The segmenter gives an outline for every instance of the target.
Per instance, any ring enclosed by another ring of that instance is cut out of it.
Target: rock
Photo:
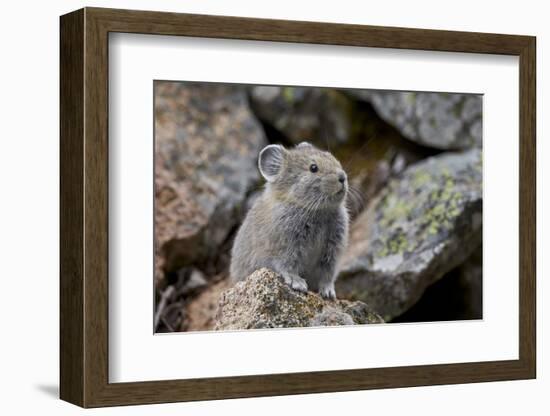
[[[382,319],[363,302],[352,302],[344,300],[327,301],[313,292],[303,293],[297,292],[284,283],[280,276],[268,269],[264,268],[256,271],[246,279],[237,283],[234,287],[223,293],[220,297],[215,330],[227,330],[301,327],[381,323]]]
[[[267,143],[262,127],[249,109],[245,87],[217,84],[170,82],[155,83],[155,204],[156,272],[158,281],[164,272],[177,270],[215,257],[232,229],[238,224],[242,216],[247,195],[258,185],[260,178],[256,165],[258,153]]]
[[[464,261],[481,242],[482,200],[482,160],[479,148],[459,153],[448,153],[432,157],[408,167],[400,176],[389,183],[357,219],[351,229],[349,246],[345,254],[336,288],[337,296],[365,301],[387,321],[403,313],[417,301],[427,287]]]
[[[187,301],[187,305],[185,309],[187,319],[184,327],[180,328],[183,331],[201,331],[212,330],[215,324],[215,319],[218,308],[218,302],[220,295],[230,287],[230,282],[228,277],[210,285],[207,289],[203,291],[195,297]]]
[[[365,90],[350,90],[351,95],[371,103],[382,119],[396,127],[406,138],[422,145],[444,150],[456,150],[482,146],[482,96],[472,94],[430,93],[422,92],[404,92]]]
[[[312,142],[319,147],[326,149],[330,145],[331,149],[350,140],[353,132],[354,112],[354,102],[348,96],[334,89],[320,88],[265,86],[251,87],[250,94],[251,105],[255,112],[264,122],[278,131],[288,140],[294,144],[307,140]]]
[[[310,321],[310,326],[332,326],[347,325],[351,325],[355,324],[355,323],[351,316],[347,313],[341,310],[339,310],[333,307],[328,306],[320,312],[316,314]]]

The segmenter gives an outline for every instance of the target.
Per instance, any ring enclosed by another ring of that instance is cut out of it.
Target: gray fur
[[[260,152],[259,169],[267,182],[263,192],[254,203],[237,234],[233,247],[230,273],[233,281],[242,280],[259,268],[267,267],[280,274],[286,283],[296,290],[304,292],[308,290],[319,292],[324,298],[335,298],[334,283],[336,279],[339,260],[347,243],[349,218],[345,203],[348,187],[346,176],[340,164],[330,153],[317,149],[305,141],[290,150],[276,144],[268,146]],[[317,164],[318,172],[310,172],[311,164]]]

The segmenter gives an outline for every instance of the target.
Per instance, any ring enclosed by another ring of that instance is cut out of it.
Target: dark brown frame
[[[137,404],[341,391],[536,378],[535,290],[535,252],[536,244],[535,171],[536,41],[534,37],[509,35],[321,23],[91,8],[85,8],[60,17],[60,58],[61,163],[60,324],[60,395],[63,400],[85,407]],[[283,374],[126,383],[108,383],[108,36],[109,32],[117,32],[358,46],[512,55],[519,56],[520,68],[520,185],[519,356],[517,360]]]

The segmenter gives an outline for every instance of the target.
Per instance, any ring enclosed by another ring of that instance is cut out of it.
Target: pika
[[[321,150],[305,141],[292,148],[288,149],[280,145],[268,145],[259,154],[258,164],[260,172],[266,181],[264,190],[251,207],[237,234],[232,248],[230,274],[233,281],[242,280],[261,267],[267,267],[281,275],[286,284],[299,292],[315,291],[325,298],[336,299],[335,284],[339,261],[348,239],[349,217],[346,205],[348,186],[347,176],[338,160],[329,152]]]

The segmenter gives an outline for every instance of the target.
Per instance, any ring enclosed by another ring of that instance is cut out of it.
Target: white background
[[[543,280],[549,266],[543,250],[550,231],[541,214],[549,209],[548,190],[543,194],[543,183],[547,182],[549,169],[542,165],[550,163],[550,147],[543,139],[543,115],[550,92],[544,66],[549,53],[550,29],[547,24],[548,13],[542,1],[498,2],[462,1],[451,5],[435,1],[411,1],[366,3],[349,0],[313,3],[280,0],[276,2],[228,1],[137,1],[97,2],[63,1],[6,3],[1,13],[2,47],[2,90],[0,105],[3,125],[0,158],[2,200],[0,220],[2,283],[0,304],[3,330],[0,357],[2,399],[0,408],[13,414],[22,414],[34,411],[43,414],[75,414],[83,411],[73,406],[56,400],[58,381],[58,72],[58,16],[83,5],[310,20],[538,35],[538,41],[538,196],[538,251],[538,380],[388,390],[150,406],[88,411],[103,414],[272,414],[307,412],[330,414],[352,411],[432,415],[495,414],[547,414],[550,406],[547,394],[550,388],[550,367],[543,351],[548,339],[548,329],[541,331],[548,316],[543,300],[550,300],[549,287]]]
[[[288,44],[214,39],[187,39],[159,36],[114,34],[110,40],[109,167],[110,262],[109,277],[109,345],[110,381],[119,382],[329,370],[514,359],[518,359],[518,273],[519,256],[518,241],[519,204],[518,105],[519,60],[515,57],[381,49]],[[483,93],[484,247],[484,321],[477,321],[356,326],[352,327],[178,334],[152,336],[153,204],[153,79],[247,82],[263,84],[304,85]],[[207,356],[207,360],[173,360],[180,355],[196,357]],[[508,228],[508,240],[501,237],[502,228]],[[284,346],[299,345],[299,351]],[[224,62],[222,71],[218,62]]]

